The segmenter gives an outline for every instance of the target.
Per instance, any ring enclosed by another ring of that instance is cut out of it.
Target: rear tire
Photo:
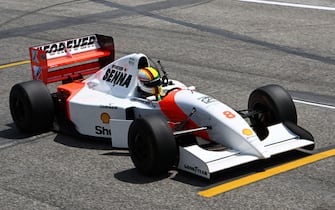
[[[37,80],[33,80],[27,82],[19,83],[13,86],[10,92],[9,100],[10,106],[10,111],[14,122],[16,126],[21,132],[30,133],[37,133],[41,132],[46,131],[51,128],[54,118],[54,106],[51,94],[46,86],[43,82]]]
[[[171,129],[165,120],[159,117],[153,116],[148,116],[148,117],[137,119],[130,125],[128,136],[128,143],[130,155],[133,162],[138,171],[143,174],[148,176],[152,176],[167,173],[172,167],[176,163],[177,157],[177,147],[176,142]]]
[[[258,112],[254,116],[250,118],[251,123],[259,137],[263,140],[268,134],[267,127],[281,122],[289,122],[297,124],[297,115],[295,106],[293,101],[289,93],[285,89],[280,86],[276,85],[268,85],[256,89],[250,94],[248,104],[248,109]]]

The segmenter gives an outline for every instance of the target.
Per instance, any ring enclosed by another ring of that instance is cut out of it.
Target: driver
[[[144,67],[139,70],[138,75],[139,84],[139,88],[143,94],[142,96],[145,97],[152,96],[150,95],[155,95],[156,99],[157,100],[161,100],[162,83],[161,78],[159,72],[155,69],[151,67]]]

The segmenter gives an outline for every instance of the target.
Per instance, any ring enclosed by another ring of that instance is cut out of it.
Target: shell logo
[[[253,131],[250,129],[246,128],[242,130],[242,133],[247,136],[249,136],[253,135]]]
[[[109,114],[104,112],[104,113],[101,114],[100,118],[102,122],[102,123],[107,124],[109,124],[110,119],[110,115]]]

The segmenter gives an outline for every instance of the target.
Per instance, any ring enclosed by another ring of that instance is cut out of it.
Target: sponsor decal
[[[91,89],[93,89],[98,86],[98,84],[94,82],[91,82],[91,81],[87,83],[87,86]]]
[[[33,69],[34,78],[39,78],[41,74],[42,70],[43,69],[39,66],[35,66],[34,64]]]
[[[32,60],[34,63],[39,64],[38,54],[38,50],[32,50]]]
[[[111,129],[109,128],[107,128],[103,126],[97,126],[99,125],[95,126],[95,133],[99,135],[110,136],[111,136]],[[100,118],[102,123],[105,124],[109,124],[110,121],[110,117],[111,118],[109,114],[105,112],[103,112],[102,114],[101,112]]]
[[[83,37],[75,39],[68,40],[61,42],[53,43],[46,45],[38,47],[38,49],[42,50],[51,55],[63,53],[66,53],[68,56],[70,52],[74,50],[82,49],[90,47],[94,45],[96,41],[96,36],[94,35],[90,35],[92,36]]]
[[[111,129],[103,127],[104,126],[95,126],[95,133],[99,135],[106,135],[111,136]]]
[[[107,109],[118,109],[118,107],[117,106],[105,105],[99,105],[100,108]]]
[[[212,103],[216,101],[217,101],[217,100],[211,97],[207,96],[203,96],[197,99],[206,104]]]
[[[135,63],[135,59],[133,58],[129,58],[129,65],[134,65]]]
[[[109,124],[110,119],[110,115],[109,114],[104,112],[104,113],[101,114],[100,118],[102,122],[102,123],[107,124]]]
[[[246,128],[242,130],[242,133],[247,136],[249,136],[253,135],[253,131],[250,129]]]
[[[106,81],[111,83],[114,87],[116,85],[128,88],[130,84],[132,79],[132,75],[126,73],[126,68],[113,64],[111,70],[109,67],[106,71],[102,79]]]
[[[191,166],[187,164],[184,164],[184,168],[196,174],[200,174],[201,175],[206,176],[208,175],[207,171],[201,169],[196,166]]]
[[[32,68],[33,78],[38,80],[42,80],[43,68],[46,64],[46,58],[45,54],[36,49],[31,49],[31,62]]]

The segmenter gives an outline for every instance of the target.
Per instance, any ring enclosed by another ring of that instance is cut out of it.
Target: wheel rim
[[[19,98],[15,98],[13,104],[13,112],[14,120],[18,122],[21,122],[25,120],[26,111],[25,108],[23,100]]]
[[[272,110],[265,106],[261,104],[257,104],[254,106],[254,110],[256,110],[258,112],[255,117],[255,120],[260,123],[264,125],[268,125],[272,123],[271,122],[275,121],[275,119],[274,115],[273,110]]]
[[[133,154],[135,158],[138,162],[143,162],[148,160],[150,156],[150,146],[144,137],[139,132],[135,137],[134,139]]]

